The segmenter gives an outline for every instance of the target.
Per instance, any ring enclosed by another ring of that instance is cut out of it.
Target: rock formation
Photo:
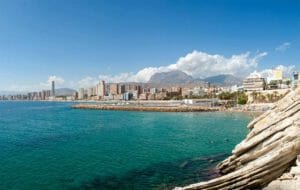
[[[296,158],[300,153],[300,86],[299,88],[291,92],[275,104],[273,108],[252,121],[248,126],[250,131],[245,140],[238,144],[232,152],[231,156],[216,166],[217,168],[222,175],[222,176],[207,182],[201,182],[177,189],[187,190],[198,189],[216,190],[223,189],[254,189],[263,187],[280,176],[295,163]]]

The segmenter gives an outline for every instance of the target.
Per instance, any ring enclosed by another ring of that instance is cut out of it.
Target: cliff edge
[[[246,138],[239,144],[235,148],[232,152],[232,155],[218,165],[217,168],[222,175],[222,176],[212,180],[189,185],[184,187],[177,187],[176,190],[185,190],[204,189],[208,190],[231,189],[255,189],[264,187],[281,176],[284,172],[288,171],[295,162],[297,157],[300,153],[300,86],[298,88],[288,94],[282,99],[276,103],[272,109],[264,113],[252,121],[248,126],[250,131]]]

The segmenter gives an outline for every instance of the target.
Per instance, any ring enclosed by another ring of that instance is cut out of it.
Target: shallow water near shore
[[[0,189],[148,189],[170,189],[174,187],[209,179],[215,175],[213,168],[217,163],[229,155],[234,146],[244,138],[249,130],[245,127],[252,118],[246,114],[240,113],[166,113],[87,110],[70,109],[71,103],[47,102],[0,102]]]

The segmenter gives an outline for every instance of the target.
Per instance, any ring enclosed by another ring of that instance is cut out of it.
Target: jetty
[[[236,189],[260,189],[264,188],[267,190],[296,190],[300,189],[300,158],[297,156],[300,155],[300,87],[292,91],[283,98],[274,104],[273,108],[267,111],[252,121],[248,126],[250,132],[244,140],[233,149],[232,155],[217,165],[217,169],[222,176],[205,182],[201,182],[181,187],[174,188],[177,190],[190,190],[201,189],[205,190]]]
[[[72,106],[72,108],[77,109],[82,109],[101,110],[111,110],[130,111],[136,111],[155,112],[211,112],[218,111],[221,109],[217,107],[193,106],[180,105],[176,106],[155,106],[135,105],[115,105],[95,104],[77,104]]]

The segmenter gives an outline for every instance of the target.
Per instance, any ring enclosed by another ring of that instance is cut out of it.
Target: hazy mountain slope
[[[208,77],[202,80],[206,81],[204,82],[209,82],[209,83],[218,85],[227,86],[239,85],[242,84],[242,79],[234,76],[232,75],[225,74],[223,75],[219,75]]]
[[[149,83],[157,83],[174,84],[183,84],[191,82],[194,80],[192,76],[188,75],[185,73],[181,71],[176,70],[176,71],[165,72],[157,73],[152,76],[148,82]]]

